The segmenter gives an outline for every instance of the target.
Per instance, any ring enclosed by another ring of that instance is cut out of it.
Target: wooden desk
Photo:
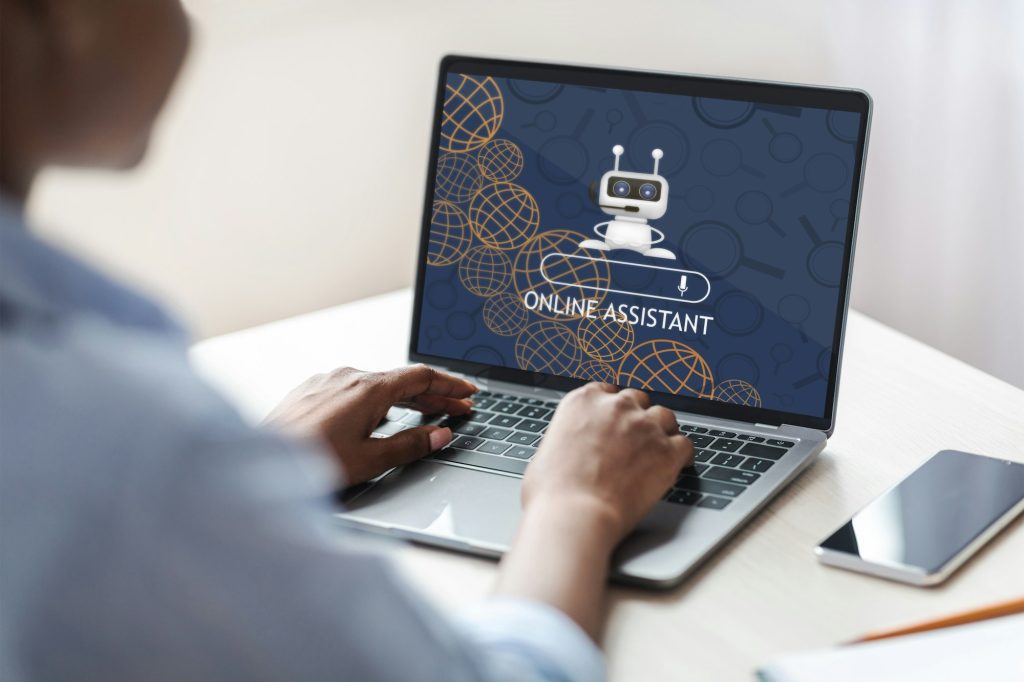
[[[959,449],[1024,461],[1024,392],[855,312],[847,334],[836,434],[819,460],[681,587],[664,593],[613,587],[605,642],[612,679],[626,681],[684,679],[697,681],[750,680],[756,667],[778,654],[831,645],[879,628],[920,620],[1024,594],[1024,522],[1020,518],[943,586],[929,589],[910,587],[819,565],[811,548],[852,513],[941,448]],[[236,401],[243,412],[257,420],[305,376],[343,365],[378,370],[404,364],[412,300],[411,292],[404,290],[205,341],[192,353],[197,368]],[[402,569],[442,608],[457,608],[487,594],[494,576],[494,562],[438,550],[403,545],[390,548]]]

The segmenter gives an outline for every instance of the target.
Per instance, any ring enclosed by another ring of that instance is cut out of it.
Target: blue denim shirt
[[[492,599],[452,619],[437,613],[401,581],[384,558],[355,546],[330,520],[326,494],[337,474],[317,447],[247,425],[231,406],[198,378],[188,364],[186,334],[160,307],[31,235],[19,210],[4,201],[0,205],[0,679],[215,680],[593,680],[605,677],[600,651],[570,619],[548,606],[521,600]]]

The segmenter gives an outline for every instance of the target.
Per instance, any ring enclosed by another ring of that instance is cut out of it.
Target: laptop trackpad
[[[521,479],[428,461],[421,461],[396,470],[353,499],[346,501],[345,518],[398,529],[424,533],[455,544],[465,544],[501,552],[510,544],[519,521]]]

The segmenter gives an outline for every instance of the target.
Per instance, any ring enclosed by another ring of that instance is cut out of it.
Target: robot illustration
[[[619,171],[620,156],[625,152],[623,146],[615,145],[612,150],[615,157],[614,169],[604,174],[598,187],[592,189],[592,195],[604,213],[614,216],[613,220],[594,225],[594,232],[603,239],[587,239],[580,243],[581,248],[606,250],[619,249],[629,249],[653,258],[675,259],[675,255],[667,249],[653,246],[664,240],[664,233],[648,224],[648,219],[660,219],[666,213],[669,188],[666,179],[658,174],[659,161],[663,156],[662,149],[654,149],[651,154],[654,161],[653,174]]]

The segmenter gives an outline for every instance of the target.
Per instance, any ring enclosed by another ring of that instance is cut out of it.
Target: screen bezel
[[[436,175],[446,80],[450,72],[626,89],[784,105],[825,108],[860,113],[861,119],[856,151],[839,294],[839,306],[833,338],[832,352],[824,414],[817,416],[730,404],[714,400],[651,392],[652,402],[680,411],[724,419],[772,425],[788,424],[821,430],[830,436],[833,430],[844,334],[848,315],[850,283],[871,111],[871,100],[865,91],[712,77],[530,62],[452,55],[441,59],[437,83],[419,249],[409,353],[410,361],[428,363],[480,378],[563,391],[571,390],[588,382],[583,380],[518,369],[504,368],[422,353],[417,350]]]

